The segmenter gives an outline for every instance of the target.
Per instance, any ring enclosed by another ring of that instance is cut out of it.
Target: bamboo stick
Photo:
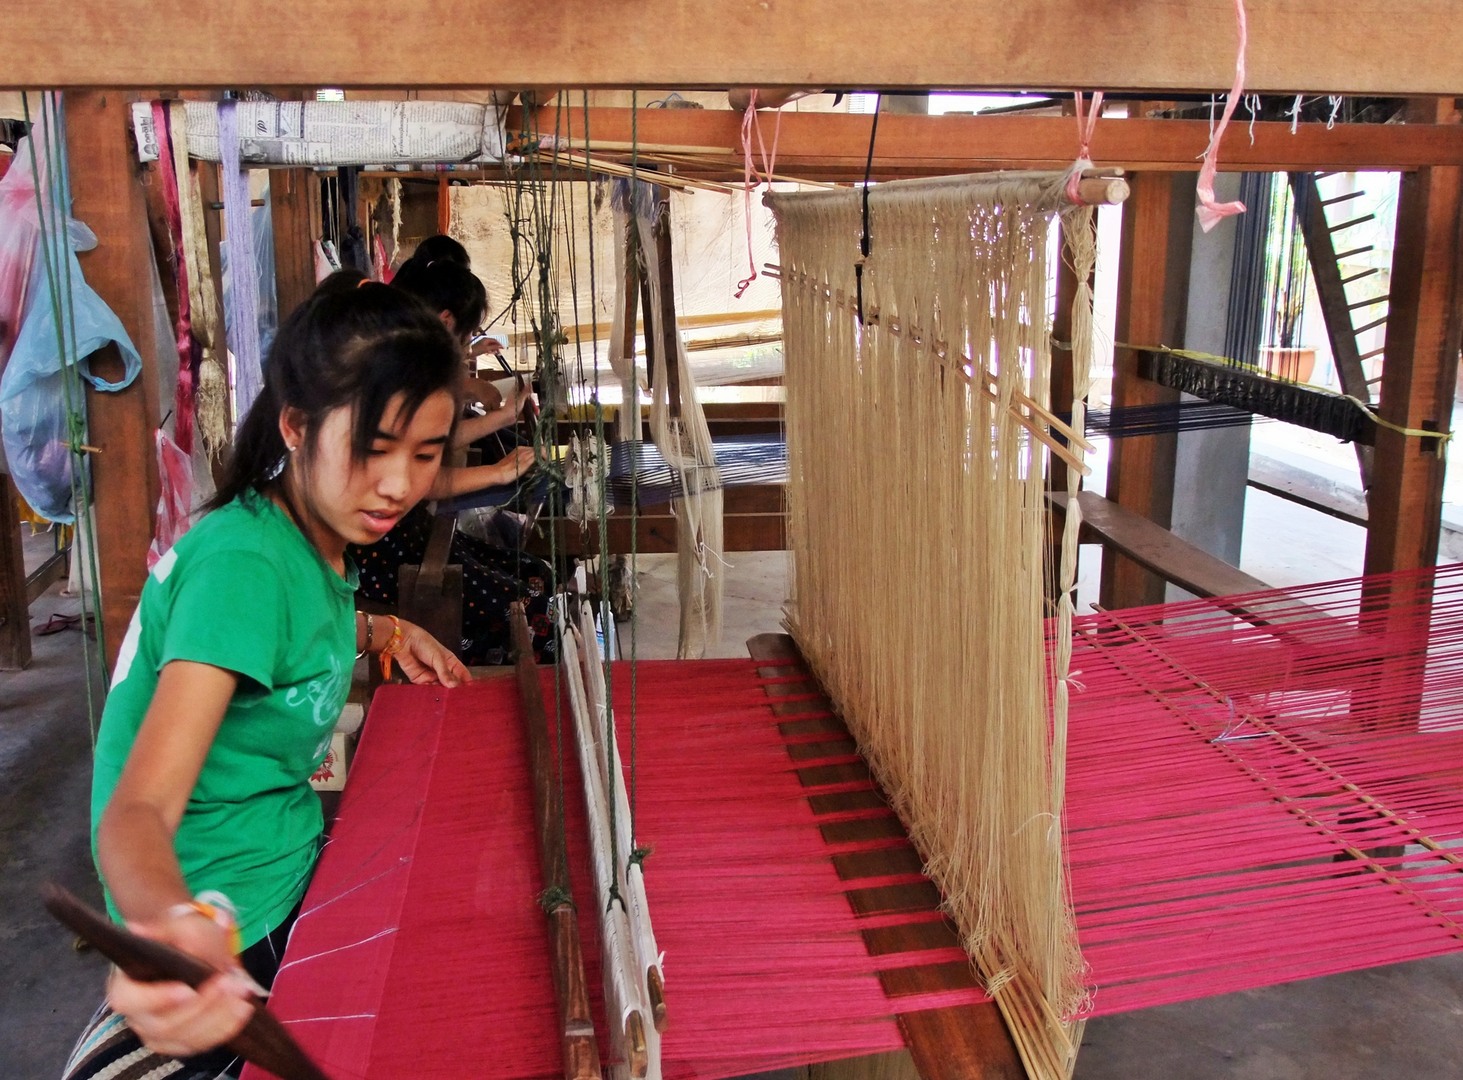
[[[1091,467],[1049,430],[1054,427],[1062,437],[1088,450],[1092,449],[1091,443],[1034,400],[1017,390],[1008,411],[1029,434],[1070,467],[1084,476],[1091,476]],[[976,380],[974,361],[962,355],[958,356],[959,363],[951,363],[945,350],[931,342],[931,350],[940,362],[952,368],[989,401],[999,404],[1000,396],[989,373],[981,380]],[[854,305],[846,298],[834,297],[830,288],[814,282],[795,271],[792,279],[801,284],[809,284],[837,306],[851,311]],[[881,325],[879,309],[865,306],[865,322],[877,324],[890,333],[900,336],[902,329],[896,321]],[[911,330],[911,335],[917,345],[925,345],[924,337]],[[784,277],[780,269],[772,270],[769,263],[769,276]],[[1026,411],[1018,411],[1017,405]]]
[[[751,322],[758,322],[781,318],[781,308],[737,312],[728,312],[678,316],[678,325],[683,329],[701,328]],[[602,338],[609,334],[613,328],[613,322],[582,323],[560,328],[571,341],[582,340],[587,337]],[[510,343],[516,345],[534,341],[534,331],[520,331],[509,336]],[[636,320],[635,326],[636,335],[644,333],[644,320]]]
[[[554,982],[559,1015],[565,1080],[600,1080],[601,1072],[585,975],[576,914],[569,887],[567,854],[561,829],[564,813],[537,669],[523,606],[515,601],[510,607],[510,621],[520,702],[520,712],[526,733],[533,790],[538,849],[543,886],[542,903],[548,918]]]
[[[696,157],[692,155],[656,153],[641,153],[642,158],[678,165],[686,165],[703,167],[718,166],[725,167],[725,162]],[[770,178],[777,182],[792,183],[824,189],[834,189],[845,186],[834,182],[809,180],[782,174],[773,173]]]
[[[538,160],[547,160],[555,157],[609,175],[640,180],[680,191],[691,189],[710,191],[722,194],[732,194],[740,189],[725,182],[689,177],[681,174],[651,173],[587,154],[577,150],[559,150],[537,153]]]

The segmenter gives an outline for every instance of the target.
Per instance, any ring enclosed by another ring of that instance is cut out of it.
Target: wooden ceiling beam
[[[1005,168],[1060,169],[1070,165],[1076,153],[1075,119],[1055,116],[936,116],[881,114],[872,170],[873,179],[936,175]],[[1222,171],[1409,170],[1434,165],[1463,165],[1463,126],[1455,124],[1339,124],[1329,131],[1322,124],[1301,124],[1293,135],[1288,123],[1262,122],[1252,125],[1237,122],[1227,130],[1219,152]],[[643,147],[702,148],[701,160],[690,164],[687,154],[677,153],[677,171],[685,176],[741,182],[740,116],[728,110],[640,110],[634,121],[628,108],[590,108],[588,119],[591,147],[607,145],[613,148],[593,155],[627,164],[632,133]],[[811,180],[858,181],[864,177],[871,122],[870,116],[791,112],[783,115],[777,141],[776,173]],[[1097,123],[1091,154],[1097,165],[1144,171],[1198,171],[1209,128],[1203,121],[1108,118]],[[586,116],[581,108],[547,106],[534,118],[540,133],[555,133],[582,147]],[[465,178],[504,176],[501,168],[453,174]],[[770,146],[777,119],[764,113],[763,132]],[[565,174],[583,166],[563,164]]]
[[[383,25],[380,4],[366,0],[257,0],[247,5],[202,5],[184,0],[55,0],[9,21],[0,85],[18,88],[252,87],[272,84],[351,87],[575,86],[608,87],[842,86],[847,87],[1199,91],[1227,89],[1233,80],[1236,38],[1234,0],[1142,0],[1094,4],[1084,0],[909,0],[894,7],[871,0],[784,0],[778,2],[655,0],[607,4],[599,0],[442,0]],[[1455,94],[1463,91],[1455,37],[1463,16],[1461,0],[1399,5],[1395,0],[1350,0],[1342,15],[1330,0],[1248,0],[1248,88],[1253,91],[1370,94]]]

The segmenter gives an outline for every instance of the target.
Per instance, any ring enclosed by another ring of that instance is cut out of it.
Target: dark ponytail
[[[278,426],[283,408],[297,409],[305,422],[304,453],[312,455],[319,427],[327,414],[341,407],[353,407],[352,458],[365,460],[389,403],[398,394],[404,395],[402,419],[409,420],[426,398],[443,389],[457,393],[462,372],[461,350],[433,311],[400,290],[370,281],[352,270],[332,274],[284,321],[268,354],[262,391],[239,426],[222,482],[206,509],[217,509],[248,491],[262,491],[280,474],[286,451]]]
[[[448,261],[418,262],[415,257],[399,268],[392,281],[392,286],[419,298],[433,311],[451,313],[458,336],[465,342],[475,334],[485,318],[487,309],[487,293],[480,279],[463,265]]]

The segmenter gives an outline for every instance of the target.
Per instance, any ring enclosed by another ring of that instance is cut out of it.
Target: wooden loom
[[[1051,49],[1045,54],[1007,48],[1025,30],[1008,4],[961,10],[964,18],[950,34],[949,5],[923,2],[904,12],[909,31],[873,57],[856,37],[862,19],[845,4],[829,9],[824,33],[808,38],[806,10],[729,11],[726,25],[700,11],[659,10],[651,17],[663,31],[620,50],[600,50],[596,14],[571,3],[548,13],[530,4],[508,10],[520,47],[498,58],[494,76],[519,83],[542,77],[570,84],[749,80],[773,83],[814,72],[821,83],[959,84],[977,70],[994,85],[1082,83],[1167,88],[1213,87],[1228,77],[1224,58],[1151,48],[1151,42],[1188,43],[1212,29],[1228,3],[1200,3],[1152,10],[1148,33],[1092,19],[1075,3],[1053,15]],[[123,20],[91,3],[60,5],[19,26],[11,77],[18,83],[84,86],[248,84],[255,81],[366,85],[387,78],[400,83],[455,84],[463,80],[457,26],[415,23],[391,44],[363,42],[354,26],[369,14],[364,4],[324,3],[312,39],[278,41],[210,12],[178,25],[164,6],[143,5]],[[1372,91],[1457,92],[1456,61],[1449,48],[1451,12],[1410,12],[1400,19],[1392,5],[1363,4],[1344,25],[1316,25],[1302,9],[1255,3],[1257,46],[1250,65],[1257,87],[1278,90],[1298,85]],[[1343,142],[1303,129],[1300,141],[1287,141],[1279,130],[1262,131],[1254,151],[1246,151],[1242,131],[1232,138],[1235,160],[1269,165],[1319,152],[1354,162],[1358,140],[1407,151],[1406,169],[1424,165],[1420,204],[1408,198],[1405,216],[1418,232],[1417,280],[1410,286],[1424,311],[1446,311],[1438,246],[1453,243],[1439,207],[1457,187],[1456,169],[1427,167],[1457,164],[1452,132],[1433,130],[1347,133]],[[97,437],[114,451],[99,458],[98,485],[114,494],[102,502],[121,554],[107,580],[116,600],[107,615],[125,624],[127,590],[136,591],[127,542],[140,554],[150,533],[145,511],[157,498],[134,496],[148,482],[146,438],[158,420],[140,404],[142,384],[137,393],[96,409]],[[136,265],[124,192],[132,170],[115,120],[94,97],[76,115],[91,128],[95,158],[85,169],[77,211],[104,235],[103,250],[86,261],[106,292],[127,295]],[[953,148],[946,131],[910,119],[910,138],[879,169],[960,167],[983,154],[1007,160],[1042,152],[1048,165],[1066,161],[1071,143],[1065,124],[970,124],[970,149]],[[1432,496],[1431,470],[1396,444],[1372,567],[1427,562],[1426,544],[1404,526]],[[1447,335],[1439,319],[1420,315],[1415,304],[1408,328],[1419,333],[1394,369],[1393,408],[1426,417],[1433,401],[1451,398],[1450,363],[1430,355]],[[1164,178],[1147,176],[1141,186],[1138,259],[1160,252],[1145,271],[1159,279],[1132,289],[1139,319],[1172,304],[1162,279],[1176,270],[1154,221],[1162,219],[1166,198],[1152,198]],[[1171,129],[1113,129],[1106,157],[1160,170],[1188,168],[1199,137]],[[1129,453],[1122,464],[1125,500],[1147,516],[1167,521],[1160,499],[1148,501],[1136,482],[1153,458]],[[826,175],[847,175],[861,156],[862,128],[848,118],[842,160],[825,163]],[[93,50],[68,48],[77,27],[94,24],[112,29]],[[1373,54],[1358,63],[1356,41],[1371,44]],[[124,320],[148,304],[122,301]],[[1154,328],[1127,340],[1161,340]]]
[[[1350,581],[1079,618],[1072,635],[1086,686],[1073,697],[1069,821],[1074,906],[1093,985],[1092,1016],[1463,948],[1463,809],[1458,700],[1463,681],[1463,568],[1451,567],[1427,582]],[[756,660],[642,664],[640,831],[657,848],[646,869],[668,976],[664,1075],[710,1077],[873,1053],[887,1055],[817,1075],[908,1075],[889,1053],[902,1043],[924,1078],[1018,1077],[1014,1048],[971,971],[900,824],[788,640],[770,636],[750,642]],[[455,1076],[488,1059],[498,1076],[561,1076],[547,944],[534,898],[533,826],[522,741],[509,679],[452,692],[392,686],[375,705],[347,797],[270,1006],[336,1080]],[[1434,584],[1434,601],[1400,614],[1370,606],[1369,591]],[[574,807],[569,807],[570,874],[581,885],[587,868]],[[596,919],[580,905],[592,988]],[[1390,721],[1411,703],[1421,725]],[[769,891],[765,901],[741,885],[746,874]],[[544,672],[542,688],[554,703],[554,676]]]
[[[826,298],[831,299],[831,290],[824,294]],[[910,337],[916,337],[916,334],[914,334],[914,331],[909,331]],[[887,315],[881,315],[881,318],[887,318]],[[848,303],[845,300],[844,303]]]

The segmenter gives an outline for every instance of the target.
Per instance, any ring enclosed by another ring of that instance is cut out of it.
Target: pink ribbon
[[[1076,114],[1079,136],[1079,145],[1077,158],[1069,173],[1065,187],[1065,194],[1069,202],[1075,205],[1084,205],[1080,193],[1080,183],[1083,171],[1091,167],[1090,144],[1097,120],[1101,114],[1103,91],[1094,92],[1091,97],[1090,112],[1085,112],[1082,91],[1074,92]]]
[[[1214,182],[1217,169],[1217,153],[1222,136],[1243,94],[1247,45],[1247,21],[1244,0],[1236,0],[1239,41],[1234,84],[1228,94],[1222,115],[1211,136],[1198,177],[1197,190],[1199,204],[1196,210],[1201,228],[1206,234],[1223,218],[1245,212],[1246,207],[1239,201],[1217,203],[1214,191]]]
[[[740,281],[734,295],[739,300],[750,285],[759,275],[755,265],[752,232],[752,192],[764,180],[771,185],[780,134],[781,108],[777,108],[777,119],[771,153],[768,154],[757,115],[757,91],[754,87],[750,92],[748,104],[744,113],[741,130],[744,161],[744,210],[749,268],[749,275]],[[754,162],[752,148],[752,134],[755,130],[762,163],[762,173],[760,178]]]

